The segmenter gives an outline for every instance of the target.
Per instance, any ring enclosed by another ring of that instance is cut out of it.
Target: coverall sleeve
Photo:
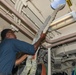
[[[26,42],[15,39],[12,39],[12,41],[16,49],[16,51],[20,52],[18,51],[24,52],[31,55],[35,54],[35,52],[34,45],[30,44]]]

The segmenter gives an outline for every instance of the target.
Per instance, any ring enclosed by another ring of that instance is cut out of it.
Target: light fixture
[[[65,7],[66,1],[64,0],[54,0],[51,4],[50,6],[54,9],[57,9],[60,5],[64,5]]]

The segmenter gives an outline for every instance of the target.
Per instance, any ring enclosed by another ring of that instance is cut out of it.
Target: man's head
[[[4,40],[6,38],[16,38],[16,35],[13,33],[15,32],[10,29],[4,29],[1,33],[1,40]]]

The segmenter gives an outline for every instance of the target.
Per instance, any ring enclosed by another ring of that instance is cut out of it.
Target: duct
[[[0,0],[0,4],[1,3],[5,6],[11,11],[19,18],[26,24],[27,24],[27,25],[35,34],[37,31],[37,29],[32,23],[28,22],[29,21],[22,16],[12,7],[5,1],[4,0]]]
[[[30,32],[26,31],[28,30],[23,27],[19,25],[8,15],[0,9],[0,15],[6,19],[7,19],[8,22],[13,24],[15,26],[25,35],[27,35],[27,37],[31,39],[32,41],[34,36],[34,34],[33,36]]]

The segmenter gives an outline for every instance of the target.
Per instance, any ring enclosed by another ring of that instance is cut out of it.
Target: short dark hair
[[[6,36],[6,33],[9,31],[11,31],[11,29],[5,29],[1,31],[1,40],[4,40]]]

